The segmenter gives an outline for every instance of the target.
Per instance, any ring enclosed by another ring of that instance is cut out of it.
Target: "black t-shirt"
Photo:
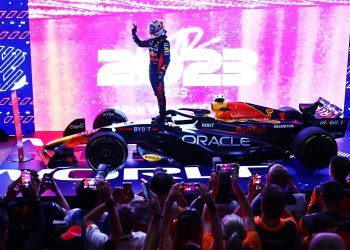
[[[308,215],[303,216],[301,220],[301,224],[303,229],[306,229],[309,234],[317,233],[320,232],[325,231],[330,228],[335,227],[337,228],[337,231],[346,232],[350,233],[350,218],[341,214],[342,213],[330,212],[319,212],[321,213],[316,213]]]
[[[9,228],[7,245],[7,249],[40,249],[44,244],[46,237],[50,232],[53,225],[53,220],[62,220],[64,217],[64,211],[58,204],[51,202],[43,202],[27,199],[22,199],[13,201],[8,204],[9,224]]]
[[[350,249],[350,218],[339,213],[335,212],[319,212],[321,213],[316,213],[308,215],[303,216],[300,222],[302,231],[304,231],[309,236],[316,233],[326,231],[331,228],[335,228],[336,232],[344,241],[347,249]]]

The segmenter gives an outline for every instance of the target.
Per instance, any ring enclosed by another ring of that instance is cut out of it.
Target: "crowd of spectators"
[[[344,157],[337,156],[331,159],[329,167],[330,181],[314,188],[309,201],[304,194],[298,191],[287,168],[280,164],[275,164],[270,167],[266,176],[266,183],[256,182],[251,178],[248,184],[248,191],[246,195],[239,184],[239,167],[237,163],[230,173],[218,173],[214,168],[207,185],[200,183],[190,184],[177,181],[163,169],[157,168],[150,180],[145,183],[142,191],[135,193],[130,183],[124,183],[122,187],[111,187],[108,181],[102,180],[96,181],[93,185],[89,185],[88,180],[83,180],[75,191],[79,207],[71,208],[53,179],[48,184],[38,178],[38,174],[31,169],[28,185],[24,186],[22,176],[8,186],[7,194],[1,199],[0,218],[0,249],[14,250],[25,249],[39,250],[43,249],[86,250],[128,249],[191,250],[199,249],[208,250],[230,249],[273,250],[321,250],[325,249],[338,250],[350,249],[350,185],[348,181],[350,170],[350,160]],[[55,195],[56,202],[44,202],[40,195],[50,189]]]

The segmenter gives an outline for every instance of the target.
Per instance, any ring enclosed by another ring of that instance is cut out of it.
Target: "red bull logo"
[[[221,112],[216,112],[216,117],[220,119],[240,119],[244,118],[261,119],[270,119],[273,112],[273,109],[266,109],[265,113],[244,102],[228,102],[226,106],[227,107],[221,108]]]
[[[267,127],[265,126],[260,127],[256,126],[251,126],[247,127],[237,126],[236,129],[236,133],[243,134],[266,134],[267,132]]]

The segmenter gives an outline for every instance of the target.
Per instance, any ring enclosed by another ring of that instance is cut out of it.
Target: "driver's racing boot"
[[[157,116],[152,118],[152,122],[150,123],[155,124],[163,124],[167,121],[166,120],[165,116],[159,115]]]

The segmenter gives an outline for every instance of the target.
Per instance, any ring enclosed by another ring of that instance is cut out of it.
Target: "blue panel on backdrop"
[[[30,36],[29,29],[28,6],[28,0],[18,0],[14,1],[8,0],[1,0],[0,7],[0,91],[0,128],[5,130],[8,134],[15,135],[15,129],[13,121],[13,115],[11,103],[11,89],[17,89],[17,95],[19,99],[19,107],[23,134],[24,133],[34,132],[34,118],[33,99],[30,52]]]
[[[349,40],[348,58],[347,72],[346,79],[346,86],[345,99],[344,116],[345,117],[350,117],[350,38]]]

